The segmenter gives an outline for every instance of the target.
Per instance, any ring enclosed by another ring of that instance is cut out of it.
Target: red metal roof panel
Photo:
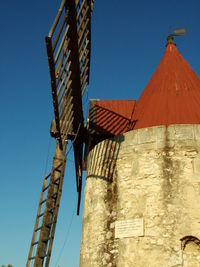
[[[176,124],[200,124],[200,79],[181,55],[174,44],[168,44],[162,60],[156,70],[137,103],[134,115],[136,122],[134,129],[144,128],[154,126]]]
[[[133,115],[136,103],[136,101],[134,100],[95,100],[95,104],[93,103],[90,108],[89,116],[90,124],[90,129],[91,127],[95,129],[95,133],[101,135],[117,135],[121,133],[124,133],[128,131],[133,129],[134,123],[133,119]]]

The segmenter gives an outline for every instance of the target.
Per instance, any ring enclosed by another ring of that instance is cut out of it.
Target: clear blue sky
[[[53,113],[50,84],[50,80],[44,39],[47,34],[56,14],[60,1],[56,0],[31,1],[27,0],[12,0],[8,1],[0,1],[0,53],[1,57],[0,74],[1,81],[0,100],[1,131],[0,136],[1,167],[0,222],[0,265],[10,263],[17,267],[24,267],[26,261],[31,239],[45,169],[49,140],[49,128]],[[166,38],[170,28],[186,27],[187,35],[176,39],[178,49],[200,77],[200,0],[153,0],[125,0],[121,1],[95,0],[92,25],[92,47],[91,76],[89,90],[89,98],[112,99],[138,99],[160,61],[165,49]],[[70,154],[67,164],[62,198],[51,262],[51,267],[59,266],[66,267],[78,267],[81,232],[81,217],[71,216],[75,213],[76,197],[73,158]],[[50,171],[52,157],[55,141],[51,140],[50,157],[47,170]],[[57,265],[57,259],[67,236],[68,238]],[[85,98],[83,109],[87,110],[88,103]],[[67,233],[72,217],[73,221],[69,234]]]

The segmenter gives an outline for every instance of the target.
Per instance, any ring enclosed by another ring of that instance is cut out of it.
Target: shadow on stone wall
[[[105,180],[109,182],[113,182],[113,177],[115,170],[121,142],[122,142],[124,138],[122,134],[116,138],[111,139],[107,139],[97,144],[90,152],[88,156],[87,165],[87,178],[97,178]]]

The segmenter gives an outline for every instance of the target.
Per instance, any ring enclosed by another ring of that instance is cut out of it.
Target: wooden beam
[[[53,52],[54,52],[58,42],[61,34],[63,30],[65,23],[66,25],[67,16],[68,18],[68,13],[67,11],[64,17],[58,32],[56,38],[55,36],[55,40],[52,45],[53,47]]]
[[[46,37],[46,42],[48,58],[50,71],[51,81],[52,95],[53,99],[54,113],[55,117],[56,127],[58,134],[58,140],[61,151],[63,147],[61,138],[60,127],[59,117],[58,104],[57,93],[56,84],[55,69],[53,57],[53,53],[51,39],[52,38]]]
[[[71,71],[69,72],[67,72],[65,73],[69,75],[65,75],[65,76],[62,81],[60,85],[61,88],[63,85],[63,88],[60,94],[59,93],[58,91],[58,103],[60,107],[60,103],[63,96],[66,92],[69,87],[69,85],[68,87],[71,76]]]
[[[54,33],[56,27],[58,23],[60,18],[65,5],[66,0],[62,0],[62,1],[57,14],[52,26],[49,33],[48,37],[51,38]]]
[[[87,0],[83,0],[80,7],[78,12],[76,16],[76,20],[78,21],[79,19],[79,17],[83,10],[83,7],[85,7],[86,1]]]
[[[69,30],[69,25],[67,25],[65,30],[61,41],[57,51],[56,54],[54,61],[55,63],[56,64],[61,52],[65,42],[67,43],[68,41],[66,37],[67,37],[67,34]],[[64,52],[65,54],[65,51]]]

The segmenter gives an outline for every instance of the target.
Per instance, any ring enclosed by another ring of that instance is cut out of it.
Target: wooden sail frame
[[[26,266],[32,266],[36,267],[49,266],[55,231],[64,177],[66,156],[65,153],[68,140],[72,141],[74,152],[78,198],[77,214],[79,214],[82,183],[82,160],[84,136],[84,123],[82,103],[82,97],[89,82],[90,65],[91,33],[91,13],[93,5],[93,0],[62,0],[61,4],[48,36],[46,38],[46,43],[51,82],[51,86],[55,119],[52,122],[51,131],[51,135],[56,138],[56,148],[51,173],[45,176],[38,207],[37,215],[30,248]]]
[[[56,136],[61,149],[62,149],[64,139],[73,139],[78,130],[79,124],[83,125],[84,119],[83,121],[82,99],[85,89],[89,82],[90,64],[91,31],[91,0],[79,0],[71,1],[63,0],[60,7],[54,22],[46,39],[46,43],[51,80],[51,84],[54,110],[56,130]],[[66,111],[70,109],[70,113]]]

